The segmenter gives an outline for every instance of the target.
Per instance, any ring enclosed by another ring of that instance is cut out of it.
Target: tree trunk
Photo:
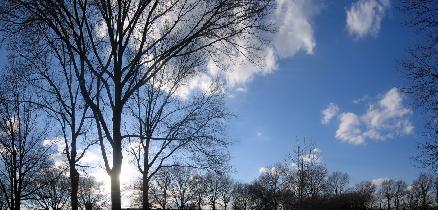
[[[197,206],[198,204],[198,209],[201,210],[201,208],[202,198],[200,194],[198,197],[198,201]]]
[[[70,197],[71,201],[71,209],[74,210],[78,210],[78,194],[79,178],[79,174],[75,167],[75,163],[70,163],[70,175],[71,189],[71,193]]]
[[[112,169],[110,177],[111,181],[111,196],[112,210],[121,210],[121,200],[120,181],[120,177],[122,161],[122,154],[120,140],[118,143],[115,137],[114,139],[113,156],[113,169]]]
[[[149,193],[148,195],[149,189],[149,163],[149,155],[148,151],[149,151],[150,136],[148,134],[148,138],[146,139],[146,143],[144,147],[143,148],[143,175],[142,179],[143,189],[142,202],[143,210],[148,210],[150,209],[149,200]]]
[[[112,121],[113,127],[113,146],[112,144],[113,152],[113,167],[110,174],[111,182],[111,196],[112,210],[121,210],[121,200],[120,179],[121,169],[123,157],[122,150],[122,134],[121,136],[122,105],[120,104],[121,98],[121,89],[116,82],[115,101],[115,106],[113,109],[113,117]]]
[[[143,187],[142,202],[143,210],[150,210],[149,201],[149,193],[148,195],[149,187],[149,181],[145,172],[143,175]]]
[[[390,210],[390,198],[387,198],[387,209]]]
[[[16,192],[15,199],[14,208],[13,206],[14,210],[20,210],[21,203],[20,199],[21,201],[21,197],[18,192]]]

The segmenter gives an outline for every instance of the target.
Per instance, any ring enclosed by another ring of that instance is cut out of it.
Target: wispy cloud
[[[259,137],[263,136],[263,133],[260,131],[259,131],[255,134]]]
[[[381,22],[384,16],[386,11],[390,6],[390,0],[359,0],[352,4],[350,8],[346,12],[346,22],[348,31],[354,38],[359,39],[368,36],[377,36],[380,30],[381,26]]]
[[[395,138],[396,136],[412,134],[414,129],[410,117],[412,114],[412,110],[403,104],[404,97],[397,88],[392,88],[380,97],[378,100],[368,105],[368,109],[362,114],[358,114],[351,112],[345,112],[338,115],[339,122],[339,126],[336,132],[336,138],[342,141],[353,144],[363,144],[367,139],[376,140],[381,140],[381,141]]]
[[[333,118],[339,113],[339,106],[334,103],[329,103],[325,109],[321,111],[322,115],[321,123],[324,124],[328,124],[331,120]]]

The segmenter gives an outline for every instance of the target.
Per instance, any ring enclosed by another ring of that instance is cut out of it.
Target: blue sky
[[[412,157],[417,153],[416,147],[421,138],[418,134],[421,130],[422,117],[411,107],[408,96],[403,95],[397,88],[405,83],[398,62],[406,56],[406,49],[416,40],[414,34],[402,25],[404,15],[397,10],[395,1],[391,2],[384,0],[355,0],[353,1],[294,1],[288,6],[300,9],[304,18],[310,24],[312,33],[301,40],[313,39],[314,45],[309,54],[309,47],[297,41],[299,49],[285,56],[277,55],[276,68],[268,73],[258,74],[248,81],[228,99],[228,107],[239,116],[229,124],[229,134],[236,142],[231,149],[232,164],[236,171],[236,177],[243,181],[250,181],[259,175],[258,169],[284,160],[292,150],[298,139],[309,138],[321,149],[321,156],[329,171],[341,170],[350,174],[352,183],[385,177],[401,179],[411,182],[421,170],[415,167]],[[362,135],[362,143],[351,143],[353,137],[337,136],[337,132],[341,125],[341,117],[343,113],[352,113],[361,120],[359,128],[363,134],[369,130],[370,122],[365,119],[367,114],[382,119],[374,124],[384,137],[372,137],[372,135]],[[334,103],[340,109],[327,125],[322,123],[322,112],[329,103]],[[397,106],[391,113],[380,105],[387,95],[388,106]],[[391,100],[388,94],[391,90],[400,100]],[[351,18],[347,24],[347,13],[350,13]],[[345,138],[350,138],[350,143]]]

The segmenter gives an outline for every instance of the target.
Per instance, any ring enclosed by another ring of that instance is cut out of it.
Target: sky
[[[231,148],[232,162],[237,180],[252,181],[259,175],[260,168],[285,161],[299,140],[306,139],[318,146],[322,160],[330,171],[342,171],[349,173],[352,185],[363,180],[383,178],[405,179],[409,184],[422,170],[416,167],[414,158],[417,153],[417,145],[421,140],[422,116],[412,107],[409,96],[403,94],[399,89],[405,83],[399,62],[406,57],[406,49],[415,42],[415,34],[403,25],[403,13],[397,9],[396,1],[384,0],[342,0],[336,1],[302,0],[278,0],[282,13],[279,17],[279,30],[274,37],[273,46],[275,60],[272,69],[263,72],[257,71],[247,80],[238,84],[241,85],[227,98],[228,108],[238,115],[229,123],[229,136],[236,141]]]
[[[365,180],[380,180],[384,178],[402,179],[410,183],[422,171],[416,167],[413,158],[417,153],[417,144],[422,141],[421,133],[423,118],[411,105],[411,99],[400,91],[400,87],[406,82],[400,68],[399,62],[407,56],[406,51],[415,41],[416,35],[403,25],[404,15],[397,8],[397,1],[384,0],[276,0],[277,8],[272,14],[272,19],[278,26],[277,30],[272,36],[272,41],[260,54],[262,67],[258,67],[241,59],[232,66],[233,71],[219,73],[226,79],[228,89],[227,108],[237,116],[228,122],[228,136],[235,142],[230,148],[234,177],[239,181],[250,182],[260,175],[261,168],[287,160],[288,155],[292,153],[297,143],[305,139],[314,143],[317,147],[322,160],[330,172],[339,170],[348,173],[352,184]],[[211,76],[218,74],[218,68],[211,64],[207,72],[193,79],[189,88],[179,93],[183,98],[192,89],[205,88],[211,80]],[[99,149],[85,155],[84,163],[93,163],[99,160]],[[109,178],[101,167],[90,174],[107,183]],[[134,174],[136,169],[128,164],[123,164],[123,174]],[[127,184],[130,180],[131,176],[121,176],[122,183]]]

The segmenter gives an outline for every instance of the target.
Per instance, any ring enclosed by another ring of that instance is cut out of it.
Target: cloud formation
[[[234,59],[221,59],[221,65],[225,65],[229,70],[225,71],[221,71],[213,61],[209,61],[207,67],[207,72],[201,74],[189,81],[187,85],[181,89],[177,94],[184,98],[187,97],[191,91],[197,89],[202,90],[209,86],[217,77],[224,81],[228,90],[238,91],[243,89],[247,83],[253,80],[256,76],[269,74],[275,71],[278,67],[277,61],[280,59],[291,57],[300,52],[308,54],[313,54],[316,44],[312,22],[313,17],[318,14],[320,6],[318,5],[319,0],[276,0],[276,9],[271,16],[272,20],[277,26],[277,31],[272,37],[272,45],[268,47],[257,56],[261,59],[257,61],[258,66],[248,61],[246,55],[241,55]]]
[[[384,181],[388,180],[390,179],[386,177],[384,178],[379,178],[373,179],[372,178],[371,183],[377,186],[381,186]]]
[[[331,119],[337,115],[340,109],[339,108],[335,103],[329,103],[325,109],[321,112],[323,116],[322,115],[321,123],[324,124],[328,124],[331,120]]]
[[[388,139],[392,139],[398,136],[412,134],[414,129],[410,117],[412,114],[412,110],[404,105],[403,102],[404,97],[397,88],[392,88],[384,94],[376,102],[368,104],[368,109],[362,114],[358,114],[351,112],[346,112],[338,114],[339,126],[336,132],[336,138],[342,141],[352,144],[364,144],[368,139],[373,140],[378,140],[383,141]]]
[[[317,12],[318,5],[315,4],[315,1],[309,0],[297,0],[293,1],[289,0],[277,0],[278,7],[276,11],[276,15],[275,20],[279,27],[274,39],[274,44],[279,57],[283,58],[295,55],[298,51],[304,51],[308,54],[312,54],[316,44],[314,37],[313,27],[311,23],[312,18]]]
[[[346,19],[347,29],[350,34],[357,39],[359,39],[368,36],[377,36],[381,26],[381,22],[385,14],[386,10],[390,8],[390,0],[359,0],[352,4],[350,8],[346,12]]]

